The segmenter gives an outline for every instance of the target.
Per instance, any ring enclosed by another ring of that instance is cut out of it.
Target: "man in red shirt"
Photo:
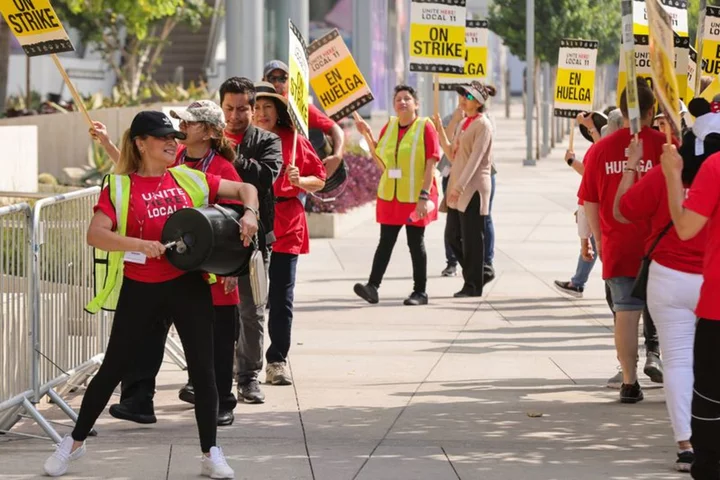
[[[343,156],[344,150],[344,133],[341,127],[326,115],[317,107],[311,103],[308,106],[308,125],[310,130],[319,130],[325,135],[329,136],[332,142],[333,153],[322,160],[326,167],[328,177],[337,169]],[[263,72],[263,80],[271,83],[279,94],[287,96],[289,73],[289,68],[284,62],[277,60],[272,60],[265,65]]]
[[[584,202],[587,219],[596,240],[597,252],[603,263],[603,278],[609,286],[616,316],[615,335],[616,351],[623,370],[623,383],[620,393],[620,400],[624,403],[636,403],[644,398],[637,379],[638,324],[644,305],[643,301],[632,297],[633,285],[643,257],[645,243],[650,233],[649,221],[626,225],[614,219],[613,208],[616,194],[627,166],[627,151],[632,138],[629,128],[623,128],[596,143],[585,157],[585,171],[578,196]],[[638,80],[638,96],[642,127],[639,138],[643,146],[643,159],[639,162],[635,173],[641,175],[659,163],[665,138],[664,134],[652,129],[655,99],[652,91],[645,82]],[[628,119],[627,99],[625,90],[621,96],[620,108],[624,118]]]

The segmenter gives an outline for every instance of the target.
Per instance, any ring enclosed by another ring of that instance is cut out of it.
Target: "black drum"
[[[241,215],[229,207],[219,206],[208,206],[210,207],[180,209],[169,217],[162,231],[162,243],[169,247],[165,254],[171,264],[184,271],[201,271],[223,276],[233,276],[247,273],[249,262],[255,246],[245,247],[240,239],[239,222]]]

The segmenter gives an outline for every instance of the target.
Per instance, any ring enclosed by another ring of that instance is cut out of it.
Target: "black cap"
[[[169,117],[163,113],[158,111],[142,111],[135,116],[130,127],[130,135],[132,139],[141,136],[165,137],[171,135],[178,139],[182,140],[186,138],[185,134],[175,129]]]

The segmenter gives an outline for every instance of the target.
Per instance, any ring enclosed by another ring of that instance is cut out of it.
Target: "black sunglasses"
[[[289,80],[287,75],[282,75],[280,76],[269,76],[267,80],[271,83],[277,83],[275,82],[285,83]]]

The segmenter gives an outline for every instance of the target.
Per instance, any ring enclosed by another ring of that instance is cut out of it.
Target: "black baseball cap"
[[[175,129],[169,117],[163,113],[158,111],[142,111],[135,116],[130,127],[130,135],[133,139],[140,136],[164,137],[171,135],[178,139],[183,140],[187,137],[185,134]]]

